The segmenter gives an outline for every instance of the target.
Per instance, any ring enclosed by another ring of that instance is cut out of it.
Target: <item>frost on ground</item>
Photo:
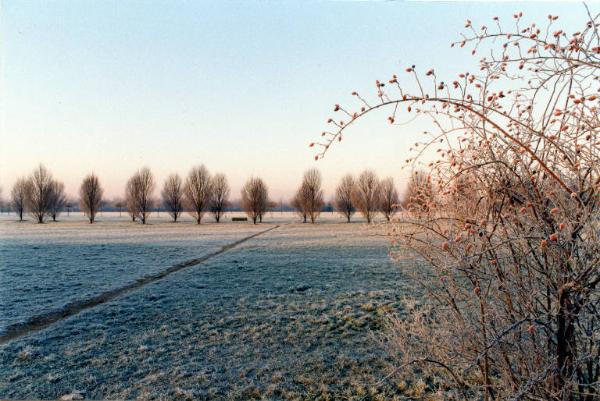
[[[60,308],[69,303],[78,301],[130,283],[141,277],[158,272],[177,263],[202,256],[215,251],[225,244],[233,242],[265,228],[251,225],[231,224],[224,225],[209,224],[198,226],[194,224],[170,224],[164,221],[156,224],[144,226],[126,221],[110,221],[92,225],[83,223],[81,219],[41,225],[14,222],[5,218],[0,223],[0,320],[0,335],[10,326]]]
[[[314,225],[293,224],[283,225],[205,263],[182,270],[161,280],[0,347],[0,398],[55,398],[78,391],[87,398],[117,398],[261,399],[388,399],[400,391],[394,381],[376,385],[387,373],[385,355],[374,335],[380,329],[386,314],[399,308],[399,299],[412,290],[403,278],[401,266],[393,265],[387,257],[387,240],[380,229],[365,229],[363,224],[341,224],[332,219],[324,224]],[[180,237],[168,246],[186,242],[203,250],[210,237],[186,237],[189,226],[168,238]],[[164,266],[175,262],[157,243],[165,245],[157,234],[154,253],[161,254]],[[106,257],[107,249],[96,249],[97,258]],[[60,272],[61,267],[48,260],[49,269]],[[69,262],[74,275],[81,261]],[[147,263],[160,265],[160,257],[156,255]],[[215,225],[207,226],[207,232],[218,230]]]

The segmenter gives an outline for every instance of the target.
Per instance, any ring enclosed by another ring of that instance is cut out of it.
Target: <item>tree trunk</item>
[[[559,393],[563,393],[561,399],[567,401],[574,401],[574,397],[572,385],[570,381],[574,371],[574,363],[576,351],[574,319],[575,319],[572,301],[569,296],[568,290],[562,289],[559,293],[559,308],[557,316],[557,365],[556,388]]]

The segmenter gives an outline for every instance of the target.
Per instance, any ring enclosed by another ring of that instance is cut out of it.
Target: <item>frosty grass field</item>
[[[388,241],[381,226],[369,227],[359,222],[348,224],[327,212],[319,225],[302,224],[291,214],[272,213],[263,224],[233,223],[228,215],[224,224],[207,223],[198,227],[189,220],[172,225],[162,214],[145,227],[113,214],[100,217],[98,224],[87,225],[80,216],[63,217],[61,222],[41,225],[14,222],[14,217],[1,216],[0,225],[0,336],[11,327],[78,301],[130,283],[146,275],[162,271],[179,262],[208,255],[226,245],[276,225],[280,226],[199,264],[182,269],[162,279],[126,293],[114,299],[0,345],[0,398],[57,398],[77,390],[90,399],[150,399],[183,397],[193,399],[388,399],[403,384],[396,378],[377,384],[388,372],[386,357],[377,336],[388,313],[399,311],[401,298],[412,289],[403,277],[401,264],[393,264],[387,256]]]

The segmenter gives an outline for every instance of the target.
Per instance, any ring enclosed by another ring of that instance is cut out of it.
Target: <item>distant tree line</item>
[[[150,169],[145,167],[137,171],[127,180],[124,197],[108,202],[104,197],[104,191],[98,177],[93,173],[86,176],[79,187],[79,200],[71,200],[66,195],[63,183],[54,179],[50,171],[41,164],[28,176],[17,179],[11,190],[9,205],[21,222],[28,212],[39,224],[51,218],[54,222],[63,211],[69,212],[78,206],[91,223],[95,222],[97,214],[109,204],[115,210],[128,213],[132,221],[146,224],[152,212],[164,209],[175,223],[187,211],[199,225],[208,212],[218,224],[232,205],[230,198],[231,192],[226,175],[220,173],[212,175],[204,165],[192,167],[184,180],[177,172],[165,178],[159,197],[155,197],[156,181]],[[321,212],[335,210],[349,222],[357,211],[370,223],[379,212],[389,222],[400,208],[425,208],[434,191],[427,173],[417,172],[413,175],[407,187],[407,194],[401,202],[391,177],[379,180],[375,173],[367,169],[356,178],[351,175],[344,176],[336,188],[334,198],[330,203],[325,202],[321,174],[316,168],[306,171],[299,187],[290,202],[290,206],[295,210],[304,222],[315,223]],[[278,208],[284,210],[283,200],[279,205],[270,200],[267,186],[261,178],[251,177],[242,188],[239,206],[254,224],[262,222],[265,214]]]
[[[356,211],[361,213],[368,223],[372,222],[377,213],[381,213],[389,222],[401,208],[414,204],[413,196],[421,194],[422,178],[428,176],[424,173],[418,171],[411,177],[405,199],[401,202],[398,192],[391,177],[379,180],[374,172],[367,170],[359,175],[357,179],[348,174],[342,178],[335,191],[333,205],[336,211],[343,216],[349,223]],[[310,221],[314,223],[325,206],[321,175],[317,169],[311,169],[305,172],[303,179],[291,203],[304,222]],[[433,196],[433,191],[429,191],[427,196]]]
[[[178,174],[169,175],[163,185],[160,198],[154,198],[155,180],[149,168],[144,167],[132,175],[126,183],[124,199],[116,199],[112,204],[120,213],[125,209],[132,220],[146,224],[151,213],[162,206],[176,223],[183,212],[188,212],[199,225],[206,212],[211,213],[218,224],[231,204],[230,199],[230,189],[226,176],[222,174],[211,175],[205,165],[192,167],[184,182]],[[55,222],[62,211],[70,212],[76,202],[69,200],[66,196],[63,183],[55,180],[47,168],[40,164],[30,176],[17,179],[10,194],[10,206],[22,222],[26,213],[32,215],[38,223],[42,223],[50,216]],[[274,207],[274,203],[269,200],[268,189],[262,178],[251,177],[241,191],[241,207],[255,224],[261,222],[266,212]],[[79,208],[86,216],[90,223],[94,223],[97,214],[107,202],[103,196],[104,192],[98,177],[92,173],[84,178],[79,189]]]

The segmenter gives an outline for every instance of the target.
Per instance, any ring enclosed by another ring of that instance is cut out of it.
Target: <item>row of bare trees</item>
[[[54,179],[50,171],[44,165],[39,165],[30,176],[17,179],[12,189],[10,202],[13,209],[22,222],[26,213],[31,214],[38,223],[42,223],[49,217],[56,221],[60,213],[72,206],[66,195],[63,183]],[[92,224],[101,206],[103,191],[95,174],[90,174],[84,179],[80,188],[80,206]]]
[[[398,192],[391,177],[379,180],[374,172],[366,170],[355,180],[352,175],[347,175],[342,178],[336,189],[334,202],[337,210],[342,215],[350,222],[353,214],[358,210],[370,224],[375,216],[379,211],[389,222],[399,209],[400,203]],[[315,223],[324,205],[324,196],[322,188],[322,178],[320,172],[316,169],[311,169],[305,172],[302,182],[291,202],[292,206],[306,223],[310,218],[311,223]]]
[[[334,203],[338,213],[342,214],[349,223],[357,209],[370,224],[376,214],[381,213],[389,222],[400,207],[400,199],[392,177],[379,180],[373,171],[366,170],[356,179],[349,174],[343,177],[336,189]],[[315,222],[322,210],[325,203],[323,194],[321,173],[316,169],[311,169],[305,172],[301,183],[291,203],[305,223],[310,219],[311,224]],[[414,177],[409,185],[408,197],[413,196],[412,191],[417,189],[418,185],[413,185]]]
[[[206,213],[210,212],[218,224],[230,205],[230,188],[226,176],[220,173],[212,176],[205,166],[201,165],[192,168],[184,181],[178,174],[172,174],[164,181],[160,200],[175,223],[185,210],[193,217],[197,224],[201,224],[202,219]],[[142,168],[129,179],[126,186],[126,198],[125,205],[133,221],[139,219],[144,225],[150,213],[155,208],[157,201],[152,197],[155,187],[155,182],[151,171],[147,168]],[[263,180],[259,178],[251,177],[241,191],[241,206],[254,223],[260,222],[270,206],[267,187]]]
[[[162,206],[176,223],[185,210],[200,224],[205,214],[210,212],[218,224],[231,203],[229,199],[231,191],[226,176],[222,174],[212,175],[203,164],[192,168],[185,179],[175,173],[168,176],[163,184],[160,199],[154,197],[156,186],[155,179],[149,168],[142,168],[132,175],[126,184],[124,201],[116,200],[113,206],[126,209],[132,220],[146,224],[151,213]],[[350,175],[344,176],[336,190],[335,199],[336,209],[349,221],[357,209],[370,224],[376,213],[382,213],[389,222],[399,208],[399,197],[391,177],[380,181],[372,171],[365,171],[356,180]],[[41,223],[49,216],[55,221],[68,204],[63,184],[53,179],[51,173],[41,164],[29,177],[18,179],[12,190],[12,206],[21,221],[27,211]],[[304,175],[302,182],[291,203],[303,220],[315,223],[325,204],[321,173],[315,169],[310,169]],[[262,179],[253,177],[248,180],[241,192],[241,207],[254,223],[261,222],[265,213],[273,207],[268,195],[267,187]],[[79,190],[79,205],[91,224],[94,220],[105,202],[103,198],[103,189],[97,176],[92,173],[83,180]],[[417,190],[410,190],[411,194],[417,194]],[[415,186],[418,181],[413,180],[411,185]]]
[[[335,196],[335,205],[337,210],[350,222],[352,215],[358,210],[370,224],[375,216],[379,211],[389,222],[400,207],[400,199],[391,176],[380,181],[375,173],[369,170],[365,170],[356,180],[352,175],[347,175],[342,178],[336,189]]]
[[[175,223],[184,211],[188,211],[199,225],[207,211],[213,214],[215,221],[219,222],[229,206],[230,189],[226,176],[222,174],[211,175],[204,165],[192,168],[184,182],[178,174],[171,174],[164,182],[160,200],[154,197],[155,179],[149,168],[141,168],[127,181],[125,201],[118,200],[113,203],[120,210],[125,206],[133,221],[138,220],[145,225],[151,212],[162,204]],[[48,216],[55,221],[60,213],[66,208],[73,207],[67,200],[63,183],[54,180],[49,170],[41,164],[30,176],[17,179],[11,191],[11,206],[22,222],[26,213],[32,214],[38,223],[43,223]],[[241,195],[241,206],[255,224],[262,221],[264,214],[273,206],[269,199],[267,186],[262,179],[251,177],[243,188]],[[79,206],[92,224],[95,220],[96,216],[106,202],[103,197],[104,192],[98,177],[93,173],[84,178],[79,190]]]
[[[60,213],[65,207],[67,200],[64,189],[64,184],[53,179],[52,175],[44,166],[40,165],[33,172],[29,177],[23,177],[18,179],[12,189],[11,194],[11,201],[12,207],[22,221],[25,213],[28,212],[35,218],[37,222],[42,223],[49,216],[55,221]]]

